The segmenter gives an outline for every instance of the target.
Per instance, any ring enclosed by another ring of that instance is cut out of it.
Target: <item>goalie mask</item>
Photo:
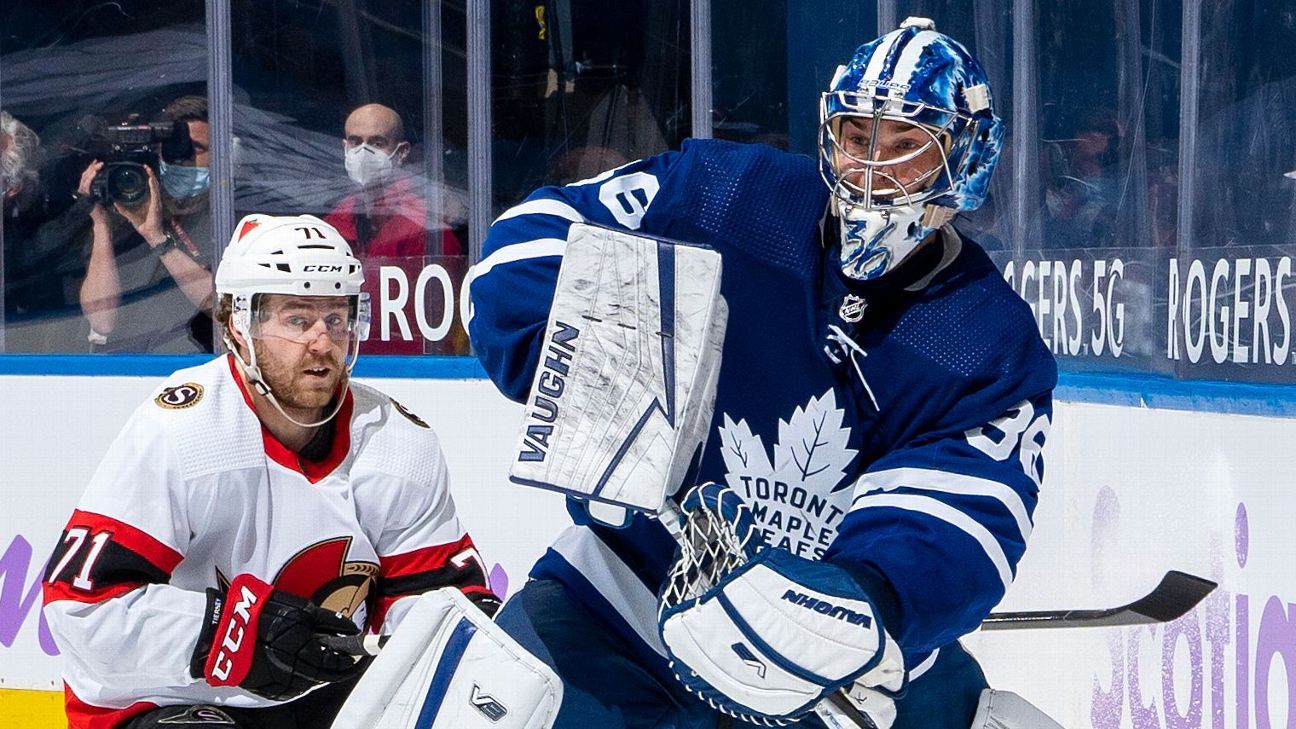
[[[1005,128],[993,111],[987,77],[980,66],[960,43],[935,31],[931,20],[910,17],[896,30],[859,48],[847,65],[839,67],[820,105],[820,171],[831,192],[831,211],[839,220],[841,245],[840,265],[846,277],[862,281],[874,279],[896,268],[931,234],[959,212],[975,210],[983,202],[1000,150]]]
[[[272,338],[309,346],[326,336],[343,350],[339,386],[344,386],[354,366],[360,342],[368,337],[369,301],[361,289],[363,282],[362,266],[345,240],[333,226],[313,216],[275,216],[252,214],[241,219],[216,271],[215,284],[217,295],[231,297],[230,325],[248,344],[246,361],[240,354],[227,328],[222,334],[225,344],[246,372],[249,385],[268,398],[280,413],[302,427],[316,427],[333,418],[344,400],[338,396],[329,415],[316,423],[302,423],[287,415],[258,364],[257,343]],[[272,294],[292,298],[271,307]]]

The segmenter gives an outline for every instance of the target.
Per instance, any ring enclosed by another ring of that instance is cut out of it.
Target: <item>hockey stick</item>
[[[1218,586],[1215,582],[1179,571],[1169,571],[1150,593],[1126,605],[1107,609],[1084,609],[991,613],[982,624],[981,630],[1006,630],[1042,628],[1114,627],[1170,622],[1187,613]]]

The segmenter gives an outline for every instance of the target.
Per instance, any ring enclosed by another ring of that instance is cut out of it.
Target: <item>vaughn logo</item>
[[[483,692],[479,686],[474,682],[469,699],[471,705],[491,721],[496,723],[506,716],[508,712],[507,708],[491,696]]]
[[[766,665],[756,657],[748,647],[744,643],[738,642],[731,645],[731,648],[744,664],[750,667],[755,671],[759,678],[764,679],[767,671]]]
[[[782,595],[781,599],[830,617],[855,625],[859,625],[867,628],[871,626],[872,621],[870,616],[855,611],[840,605],[789,589]]]
[[[850,494],[846,470],[858,452],[848,447],[850,428],[843,425],[844,412],[836,406],[834,390],[829,389],[820,397],[811,397],[804,407],[795,408],[789,419],[778,421],[778,440],[771,444],[772,455],[760,434],[754,434],[744,418],[734,421],[726,412],[719,433],[728,486],[744,498],[770,545],[810,558],[820,559],[835,535],[837,525],[848,507]]]
[[[526,418],[526,430],[518,457],[521,462],[543,462],[547,456],[554,425],[559,413],[559,402],[563,394],[572,359],[576,350],[574,341],[580,336],[580,330],[559,320],[549,337],[544,357],[535,385]]]

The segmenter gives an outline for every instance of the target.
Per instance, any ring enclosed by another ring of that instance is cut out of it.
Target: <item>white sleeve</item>
[[[169,586],[170,575],[183,557],[189,536],[181,470],[162,426],[139,411],[127,423],[92,478],[51,559],[44,590],[45,613],[53,635],[65,659],[65,678],[74,690],[118,689],[145,695],[151,687],[184,687],[196,682],[188,670],[205,609],[205,594]]]

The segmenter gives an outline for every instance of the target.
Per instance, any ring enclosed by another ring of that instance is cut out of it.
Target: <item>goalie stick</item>
[[[991,613],[982,624],[981,630],[1004,630],[1050,628],[1097,627],[1115,627],[1170,622],[1187,613],[1218,586],[1216,582],[1178,571],[1169,571],[1150,593],[1126,605],[1107,609],[1082,609]]]

